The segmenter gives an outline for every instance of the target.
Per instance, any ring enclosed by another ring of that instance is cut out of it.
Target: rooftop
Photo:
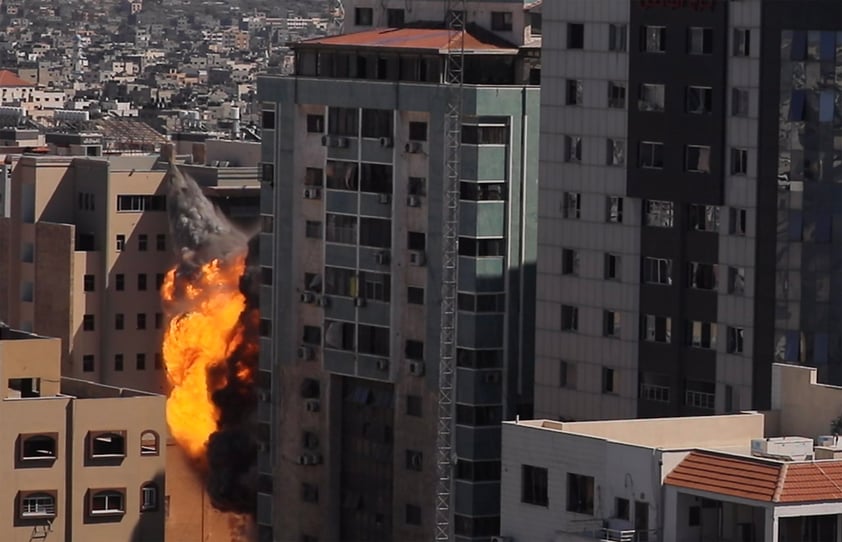
[[[473,29],[453,32],[445,28],[383,28],[360,32],[311,39],[300,42],[301,45],[311,45],[366,48],[384,48],[433,52],[444,54],[450,49],[459,49],[464,46],[465,53],[501,53],[512,54],[517,52],[517,47],[492,36],[480,36],[481,32]]]
[[[35,85],[19,77],[14,73],[8,70],[0,70],[0,87],[34,87]]]

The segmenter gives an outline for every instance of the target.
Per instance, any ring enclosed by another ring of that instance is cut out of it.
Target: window
[[[610,51],[621,52],[625,52],[627,48],[627,26],[623,24],[609,24],[609,41],[608,48]]]
[[[414,141],[427,141],[427,122],[419,122],[409,122],[409,140]]]
[[[124,314],[120,313],[116,313],[115,316],[115,329],[118,330],[123,330],[124,328]]]
[[[615,500],[615,508],[614,517],[619,519],[630,520],[630,503],[628,499],[617,497]]]
[[[640,143],[639,150],[639,165],[642,168],[657,169],[663,169],[663,143],[657,142],[649,142],[645,141]]]
[[[491,12],[491,29],[497,31],[512,31],[512,12]]]
[[[329,135],[356,137],[358,134],[359,111],[355,108],[330,107],[328,111],[328,131]]]
[[[688,346],[697,348],[716,349],[717,329],[717,324],[713,323],[696,321],[688,321],[685,338]]]
[[[474,406],[456,404],[456,424],[461,425],[480,426],[499,425],[502,420],[502,406],[498,405]]]
[[[95,292],[95,276],[91,274],[85,274],[83,278],[83,288],[85,292]]]
[[[625,141],[623,140],[609,138],[607,141],[607,157],[606,164],[614,166],[621,166],[625,165]]]
[[[708,205],[690,204],[688,207],[688,226],[690,230],[713,232],[717,232],[719,228],[719,207]]]
[[[568,162],[574,162],[576,163],[581,162],[582,156],[582,138],[579,136],[565,136],[565,160]]]
[[[408,303],[413,304],[420,305],[424,305],[424,289],[420,287],[411,287],[411,286],[407,288],[407,295]]]
[[[318,239],[322,239],[322,223],[318,221],[311,221],[307,220],[305,226],[305,235],[307,238]]]
[[[685,386],[685,405],[696,408],[711,410],[715,409],[715,384],[710,382],[704,382],[687,380]]]
[[[473,350],[457,348],[457,366],[461,367],[477,369],[502,368],[503,364],[503,354],[501,350]]]
[[[357,244],[357,217],[349,215],[327,214],[326,241],[330,243],[353,244]]]
[[[120,372],[124,370],[124,358],[123,354],[115,354],[114,359],[114,368],[116,372]]]
[[[731,97],[732,101],[731,106],[731,115],[737,117],[745,117],[749,115],[749,91],[746,89],[736,88],[732,88],[732,93]]]
[[[621,316],[619,312],[615,311],[607,311],[603,311],[603,335],[607,337],[612,337],[619,338],[621,330]]]
[[[727,352],[732,353],[744,353],[744,329],[729,326],[727,329]]]
[[[413,450],[406,450],[406,469],[421,472],[423,468],[423,456],[422,452]]]
[[[379,109],[363,109],[362,114],[362,137],[367,138],[371,138],[392,137],[393,133],[393,113],[391,110]]]
[[[665,84],[643,83],[640,88],[638,103],[638,108],[640,111],[661,112],[665,110]]]
[[[644,207],[645,225],[653,227],[664,227],[669,228],[673,227],[674,221],[674,207],[673,202],[657,200],[645,200]]]
[[[607,280],[620,280],[620,256],[612,253],[606,253],[604,260],[604,278]]]
[[[570,305],[561,305],[561,331],[578,331],[578,308]]]
[[[672,285],[672,280],[671,274],[672,268],[672,260],[662,258],[644,257],[643,262],[643,281],[649,284]]]
[[[535,505],[548,507],[549,502],[548,497],[548,469],[529,465],[522,465],[521,490],[521,502]]]
[[[359,324],[357,331],[357,350],[361,353],[387,357],[389,355],[390,333],[390,328]],[[326,339],[328,339],[328,333],[326,333]]]
[[[20,452],[20,459],[24,461],[50,460],[57,458],[57,435],[38,434],[29,436],[21,435],[20,438],[21,445]]]
[[[717,281],[718,265],[698,262],[688,262],[688,286],[692,288],[707,290],[715,290],[717,286]]]
[[[454,533],[459,536],[486,538],[490,538],[500,532],[500,516],[471,517],[458,514],[454,514],[453,519],[454,529]]]
[[[387,9],[387,26],[391,28],[399,28],[404,26],[405,18],[405,11],[402,9]]]
[[[82,366],[83,372],[93,372],[94,370],[95,362],[94,355],[90,354],[86,354],[82,356]]]
[[[405,507],[405,521],[407,525],[421,525],[421,508],[416,505],[407,504]]]
[[[615,381],[616,375],[615,370],[611,368],[603,367],[602,372],[602,393],[611,394],[615,392]]]
[[[732,175],[746,175],[748,167],[748,149],[731,148],[730,154],[731,162],[731,166],[730,170]]]
[[[670,378],[664,375],[651,373],[642,373],[640,377],[641,380],[639,392],[639,398],[643,400],[666,403],[670,403]]]
[[[321,344],[321,328],[317,326],[313,326],[305,325],[303,328],[302,338],[302,342],[306,344],[316,345],[317,346]]]
[[[421,417],[423,414],[423,407],[422,409],[423,402],[422,397],[418,395],[406,395],[406,415],[417,417]]]
[[[146,234],[139,234],[138,237],[138,250],[141,251],[145,251],[147,250],[148,238]]]
[[[584,24],[580,23],[567,23],[567,49],[583,49],[584,45]]]
[[[125,446],[125,432],[93,432],[88,434],[89,448],[89,456],[94,459],[99,458],[106,458],[121,457],[125,456],[126,451]]]
[[[306,117],[307,133],[324,133],[324,115],[320,114],[308,114]]]
[[[733,41],[732,45],[733,47],[732,54],[736,57],[745,57],[750,56],[750,29],[735,28],[733,31]]]
[[[690,27],[688,30],[688,53],[697,55],[710,54],[713,52],[713,31],[711,28],[695,27]]]
[[[745,268],[739,267],[728,267],[728,293],[734,295],[745,295]]]
[[[642,315],[641,330],[642,340],[652,342],[667,343],[671,343],[671,318],[662,316],[650,315]]]
[[[626,108],[626,83],[610,81],[608,84],[608,106],[611,108]]]
[[[529,12],[530,35],[533,37],[537,37],[542,35],[542,13],[535,11]]]
[[[115,289],[118,291],[123,291],[125,287],[125,278],[124,274],[119,273],[115,275]]]
[[[159,251],[165,251],[166,249],[166,235],[164,234],[157,234],[156,237],[156,250]]]
[[[572,249],[562,249],[562,275],[578,275],[579,271],[579,256],[577,251]]]
[[[275,110],[262,110],[261,115],[261,128],[264,130],[275,130]]]
[[[563,196],[562,211],[563,218],[570,219],[580,219],[581,203],[581,194],[573,192],[565,192]]]
[[[160,195],[117,195],[117,211],[126,212],[161,211],[166,211],[166,196]]]
[[[146,357],[145,353],[140,353],[136,354],[136,370],[142,371],[141,370],[146,370]]]
[[[141,439],[140,454],[143,456],[159,455],[159,437],[157,433],[153,431],[148,430],[141,433]]]
[[[360,217],[360,227],[359,244],[363,246],[387,249],[391,247],[391,222],[388,220]]]
[[[116,251],[119,251],[118,252],[123,250],[125,246],[125,235],[119,233],[116,237]]]
[[[155,329],[161,329],[163,321],[163,314],[158,312],[159,313],[155,313],[154,320],[154,325]]]
[[[686,93],[686,112],[692,114],[708,114],[712,112],[712,101],[713,93],[711,87],[695,86],[688,86]]]
[[[462,135],[462,143],[472,145],[503,145],[507,144],[509,140],[507,125],[477,125],[467,124],[463,126]]]
[[[324,169],[318,168],[309,167],[305,169],[304,182],[305,186],[312,186],[319,187],[323,186]],[[264,233],[272,233],[272,228],[268,227]]]
[[[565,103],[566,105],[577,106],[582,105],[583,101],[583,82],[580,80],[568,79],[566,82],[566,90]]]
[[[83,331],[94,331],[95,327],[95,319],[94,315],[90,314],[84,314],[83,317]]]
[[[666,51],[666,27],[662,26],[643,26],[641,29],[641,50],[650,53],[662,53]]]
[[[594,478],[589,476],[580,475],[572,473],[568,473],[567,478],[567,503],[566,507],[567,511],[583,514],[593,515],[594,507]]]
[[[136,316],[136,328],[139,330],[145,330],[146,328],[146,314],[144,313],[138,313]]]
[[[20,518],[46,518],[55,517],[56,513],[56,498],[54,494],[43,492],[34,492],[32,493],[22,494],[20,498]]]
[[[141,488],[141,505],[140,510],[141,512],[156,511],[158,508],[158,488],[156,484],[149,482],[151,483],[144,484]]]
[[[623,219],[623,198],[618,196],[608,196],[606,199],[606,221],[610,223],[622,223]]]
[[[147,289],[147,275],[143,273],[137,275],[137,287],[138,291],[146,291]]]
[[[371,26],[373,23],[373,8],[358,8],[360,7],[354,9],[354,17],[355,25],[360,26]]]
[[[90,513],[95,516],[102,515],[121,515],[125,513],[124,502],[124,491],[120,490],[105,490],[99,491],[91,490],[90,505]]]
[[[574,363],[565,361],[559,361],[559,387],[564,388],[575,389],[576,385],[576,366]]]
[[[746,235],[747,209],[735,208],[729,208],[729,234],[733,235],[742,236]]]

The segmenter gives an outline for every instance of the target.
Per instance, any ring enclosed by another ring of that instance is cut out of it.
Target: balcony
[[[580,522],[569,525],[565,531],[556,531],[555,542],[592,542],[596,540],[602,542],[659,542],[658,530],[652,529],[632,529],[628,521],[616,519],[611,519],[605,521],[599,520]]]

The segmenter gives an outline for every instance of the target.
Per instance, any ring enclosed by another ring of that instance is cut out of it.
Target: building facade
[[[259,458],[258,526],[260,540],[425,540],[433,537],[435,495],[445,143],[444,125],[448,92],[443,83],[444,58],[451,35],[442,27],[444,3],[437,3],[436,24],[401,28],[411,17],[389,29],[377,28],[297,44],[295,76],[260,78],[257,91],[263,106],[264,181],[261,198],[262,330],[260,379],[266,389],[258,410],[266,446]],[[461,35],[466,55],[461,157],[458,324],[456,372],[453,524],[456,540],[489,540],[499,530],[500,421],[532,410],[532,312],[537,184],[538,89],[527,84],[541,67],[535,51],[491,35],[468,17],[468,31]],[[399,1],[368,8],[375,18],[365,26],[382,26],[380,9],[404,8]],[[515,11],[522,22],[523,3],[494,3],[495,9]]]
[[[603,1],[554,2],[544,6],[544,25],[552,29],[543,43],[548,62],[543,74],[541,191],[536,354],[536,414],[557,420],[717,413],[770,406],[771,360],[815,365],[823,382],[839,383],[842,340],[831,300],[838,285],[837,249],[836,170],[831,166],[840,119],[837,114],[840,80],[836,78],[842,11],[836,4],[753,0],[737,2]]]
[[[0,434],[8,444],[0,451],[3,467],[0,474],[8,483],[3,488],[0,522],[4,540],[23,542],[34,540],[124,540],[136,542],[160,542],[164,536],[165,500],[165,398],[159,395],[98,384],[60,376],[62,341],[1,327],[0,332],[0,374],[3,392],[0,401]]]

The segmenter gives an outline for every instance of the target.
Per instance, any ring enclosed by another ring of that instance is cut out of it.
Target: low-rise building
[[[504,422],[501,503],[501,539],[508,542],[540,540],[574,542],[591,540],[665,542],[738,541],[795,542],[842,540],[842,450],[835,437],[826,435],[842,411],[842,388],[816,384],[816,369],[777,364],[773,374],[773,411],[718,416],[563,423],[549,420]]]

